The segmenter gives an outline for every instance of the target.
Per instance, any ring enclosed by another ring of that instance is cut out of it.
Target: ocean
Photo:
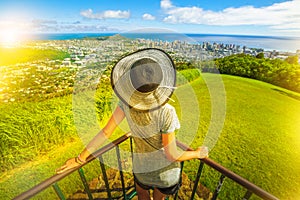
[[[243,46],[250,48],[261,48],[265,50],[290,52],[294,53],[298,50],[300,50],[300,37],[289,37],[267,36],[239,35],[232,35],[210,34],[190,34],[168,33],[121,33],[120,35],[130,38],[140,38],[156,40],[172,41],[177,40],[181,40],[186,41],[192,43],[200,43],[207,42],[211,43],[228,44],[233,44]],[[82,39],[87,37],[91,37],[112,36],[118,33],[49,33],[47,34],[37,34],[29,36],[33,40],[59,40],[78,39]]]

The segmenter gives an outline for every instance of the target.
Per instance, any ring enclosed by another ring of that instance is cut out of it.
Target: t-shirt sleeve
[[[169,106],[164,109],[163,110],[161,116],[161,121],[160,119],[161,125],[161,133],[170,133],[175,131],[175,130],[180,128],[180,123],[179,121],[174,107],[170,106]]]

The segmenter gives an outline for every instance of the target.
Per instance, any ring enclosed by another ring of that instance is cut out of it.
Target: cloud
[[[155,17],[153,15],[146,13],[141,17],[145,20],[155,20]]]
[[[120,32],[125,31],[112,24],[105,25],[102,23],[90,23],[90,21],[83,21],[85,22],[77,21],[57,21],[49,19],[34,19],[29,21],[24,21],[0,20],[0,35],[2,31],[3,32],[14,32],[22,34],[25,33],[62,33],[75,33],[82,32],[80,33],[89,32]]]
[[[36,32],[63,32],[61,33],[68,32],[93,32],[97,31],[98,32],[116,32],[120,31],[119,29],[107,26],[94,25],[86,24],[60,24],[55,26],[47,25],[42,25],[33,27]]]
[[[31,23],[36,24],[57,24],[57,21],[53,20],[47,20],[39,19],[35,19],[31,21],[33,22]]]
[[[194,24],[213,25],[223,26],[254,25],[259,25],[268,26],[275,29],[299,29],[300,19],[300,14],[298,10],[300,7],[300,0],[293,0],[280,3],[276,3],[272,5],[263,7],[246,6],[238,7],[230,7],[223,10],[219,11],[206,10],[200,7],[192,6],[194,7],[178,7],[174,6],[170,0],[161,0],[161,7],[166,15],[166,17],[162,20],[167,23],[171,23],[175,24],[180,23]]]
[[[172,4],[170,0],[161,0],[160,5],[162,9],[169,9],[175,6],[172,5]]]
[[[81,24],[79,25],[69,24],[67,25],[60,25],[59,28],[60,32],[96,32],[114,32],[119,31],[121,30],[112,27],[99,25],[95,24],[96,25],[88,24]]]
[[[130,17],[130,13],[129,11],[113,10],[107,10],[103,12],[99,13],[94,13],[92,9],[88,9],[80,12],[80,15],[86,18],[93,19],[112,19],[128,19]]]

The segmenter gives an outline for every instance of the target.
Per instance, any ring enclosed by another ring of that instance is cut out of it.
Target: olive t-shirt
[[[166,157],[162,141],[162,134],[166,134],[171,133],[180,128],[180,124],[174,107],[168,104],[166,104],[160,108],[149,112],[138,111],[131,109],[123,103],[118,104],[124,112],[133,137],[134,142],[133,165],[133,171],[137,179],[143,184],[156,187],[169,187],[175,185],[180,180],[180,164],[177,162],[171,162]]]

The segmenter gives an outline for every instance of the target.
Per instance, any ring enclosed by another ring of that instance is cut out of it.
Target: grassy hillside
[[[34,159],[36,156],[46,154],[58,146],[66,143],[73,139],[76,135],[74,134],[76,129],[73,124],[72,102],[71,95],[63,97],[56,98],[41,102],[12,103],[6,104],[0,104],[0,138],[1,142],[0,146],[1,152],[0,165],[1,167],[0,172],[4,172],[15,167],[16,166],[30,160]]]
[[[266,190],[282,199],[300,199],[300,126],[300,95],[296,93],[259,81],[238,77],[226,75],[222,75],[226,91],[226,116],[224,126],[221,134],[215,146],[210,153],[210,157],[221,164]],[[196,147],[201,145],[207,132],[210,121],[211,110],[209,105],[210,101],[208,92],[203,80],[197,80],[192,83],[200,103],[201,114],[199,131],[197,136],[193,142],[192,146]],[[228,180],[225,184],[220,197],[224,199],[241,199],[242,195],[237,192],[243,190]],[[213,190],[216,187],[219,176],[209,170],[204,174],[202,182]],[[189,133],[189,118],[182,119],[182,129],[186,129],[186,133]],[[216,75],[210,74],[205,74],[205,80],[214,80]],[[178,93],[185,92],[187,85],[178,89]],[[190,105],[189,103],[182,106],[181,104],[181,109]],[[193,161],[189,164],[193,167]],[[193,118],[193,113],[189,116]],[[215,177],[214,181],[211,176]],[[244,189],[242,194],[245,194]]]
[[[282,199],[297,199],[300,195],[300,134],[300,95],[278,87],[258,81],[226,75],[222,75],[223,82],[226,90],[226,119],[220,137],[210,154],[211,158],[216,161],[271,193]],[[173,98],[176,103],[172,103],[176,108],[181,120],[181,129],[179,133],[180,139],[192,138],[191,146],[196,147],[202,144],[209,128],[212,111],[210,95],[203,79],[197,79],[189,85],[179,86]],[[35,162],[23,165],[12,171],[8,171],[0,175],[0,196],[9,199],[34,185],[38,182],[51,176],[56,168],[62,164],[64,160],[75,155],[82,147],[81,140],[75,138],[73,143],[65,148],[57,149],[47,154],[43,159],[37,158]],[[238,199],[242,189],[227,179],[220,195],[220,199]],[[219,175],[205,167],[201,182],[213,190],[217,184]],[[192,101],[194,93],[199,103],[200,117],[198,112],[192,112],[188,115],[184,114],[183,110],[196,110]],[[194,161],[188,161],[185,166],[185,170],[190,173],[191,177],[196,174]],[[205,80],[214,83],[216,75],[212,74],[203,74]],[[192,125],[199,122],[193,121],[199,117],[200,122],[196,129],[197,133],[193,133]],[[54,193],[50,188],[49,193],[45,193],[44,197]],[[67,182],[64,187],[71,186],[71,182]],[[192,85],[193,94],[189,94]]]

